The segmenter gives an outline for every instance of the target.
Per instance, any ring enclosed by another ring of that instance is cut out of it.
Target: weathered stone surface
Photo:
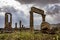
[[[49,23],[47,22],[42,22],[41,25],[41,31],[45,33],[49,32],[51,29],[51,27]]]
[[[47,22],[42,22],[41,25],[41,31],[44,33],[55,34],[57,29],[52,27],[51,24],[50,24]]]
[[[42,30],[45,29],[45,28],[49,30],[50,28],[50,24],[47,22],[42,22],[41,24],[41,28]]]
[[[33,18],[33,12],[30,11],[30,31],[33,32],[33,21],[34,23]]]
[[[31,7],[30,16],[30,31],[33,32],[34,30],[33,26],[34,28],[33,23],[34,25],[33,14],[34,12],[41,15],[42,16],[42,20],[44,23],[45,19],[45,16],[47,15],[45,15],[43,10],[33,7]]]
[[[21,31],[22,25],[21,19],[19,23],[20,27],[20,31]]]
[[[33,14],[34,13],[36,13],[41,15],[42,17],[41,29],[42,32],[53,33],[54,33],[54,31],[51,26],[48,22],[45,22],[45,19],[46,15],[45,15],[43,10],[33,7],[32,6],[30,13],[30,31],[33,32],[34,30],[33,26],[34,28],[33,23],[34,25]]]
[[[5,25],[4,29],[8,31],[12,30],[12,14],[10,13],[6,13],[5,16]],[[8,19],[9,17],[8,17],[10,14],[10,22]]]
[[[19,29],[17,27],[17,23],[15,23],[15,30]]]

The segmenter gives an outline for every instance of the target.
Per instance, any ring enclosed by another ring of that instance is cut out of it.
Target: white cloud
[[[14,0],[0,0],[0,7],[5,6],[12,6],[16,9],[24,11],[24,12],[26,15],[30,13],[28,13],[30,9],[29,8],[33,5],[31,4],[27,5],[29,4],[24,5],[23,3],[23,5],[18,2]]]

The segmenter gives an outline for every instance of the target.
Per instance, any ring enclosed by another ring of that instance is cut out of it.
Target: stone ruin
[[[33,14],[34,12],[41,15],[42,17],[42,22],[45,22],[45,15],[43,10],[35,8],[36,7],[32,7],[30,13],[30,32],[31,30],[33,33],[34,28],[33,30],[34,25],[33,27],[34,20],[33,19]]]
[[[48,32],[46,33],[50,32],[51,28],[50,24],[47,22],[45,20],[46,15],[45,15],[43,10],[33,7],[31,7],[30,16],[30,31],[33,32],[34,32],[34,30],[33,26],[34,28],[33,23],[34,23],[33,14],[34,12],[41,15],[42,17],[41,29],[42,32]]]
[[[17,27],[17,23],[15,23],[15,28],[12,28],[12,14],[10,13],[5,13],[5,21],[4,32],[10,32],[14,30],[19,30],[21,31],[23,28],[23,26],[21,21],[21,19],[19,23],[20,27],[19,29]]]
[[[20,31],[24,30],[24,24],[23,26],[21,19],[19,23],[20,27]]]
[[[5,31],[11,31],[12,30],[12,14],[11,13],[5,13],[5,26],[4,29]],[[9,17],[9,15],[11,16]],[[8,20],[8,19],[10,19]],[[9,21],[10,20],[10,21]]]
[[[17,23],[15,23],[15,30],[18,30],[17,25]]]
[[[33,32],[34,32],[34,30],[33,26],[34,28],[33,23],[34,23],[33,14],[34,12],[41,15],[42,17],[41,30],[43,32],[50,32],[51,28],[50,24],[47,22],[45,20],[46,15],[45,15],[43,10],[33,7],[31,7],[30,16],[30,31]],[[5,25],[4,29],[10,31],[12,30],[12,14],[10,13],[6,13],[5,16]],[[20,32],[22,29],[23,25],[21,24],[21,20],[19,23],[20,27]],[[17,23],[15,23],[15,29],[17,29]],[[10,14],[10,22],[8,19],[9,17],[8,17]],[[22,27],[21,28],[21,26],[22,26]]]
[[[20,27],[20,32],[21,30],[21,24],[22,26],[21,20],[19,23]]]

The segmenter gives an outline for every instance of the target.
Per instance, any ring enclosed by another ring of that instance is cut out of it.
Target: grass
[[[28,32],[16,32],[12,33],[6,33],[0,34],[0,40],[60,40],[60,33],[52,35],[50,34],[45,34],[41,33],[35,34]]]

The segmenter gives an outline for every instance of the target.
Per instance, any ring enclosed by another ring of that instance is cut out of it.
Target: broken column
[[[4,29],[9,31],[12,30],[12,14],[10,13],[6,13],[5,16],[5,25]],[[10,15],[10,22],[8,22],[9,20],[8,19],[9,17],[8,16]]]
[[[50,29],[51,31],[50,27],[51,27],[49,23],[45,21],[45,16],[47,15],[42,15],[42,20],[41,27],[41,31],[44,33],[49,33]]]
[[[34,31],[33,26],[33,21],[34,23],[33,18],[33,13],[34,12],[30,11],[30,31],[33,32]]]
[[[47,16],[43,14],[42,17],[42,22],[45,22],[45,16]]]
[[[15,30],[19,29],[17,27],[17,23],[15,23]]]
[[[20,27],[20,32],[21,30],[21,20],[19,23]]]
[[[22,24],[22,26],[22,31],[24,28]]]

